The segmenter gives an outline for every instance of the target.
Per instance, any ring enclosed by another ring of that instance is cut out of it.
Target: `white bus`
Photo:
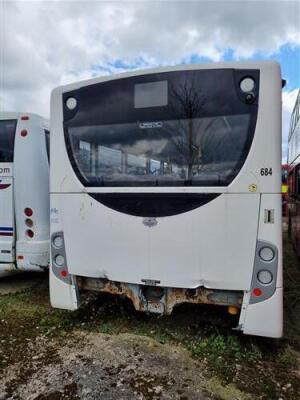
[[[31,271],[40,271],[49,266],[49,248],[50,238],[49,215],[49,123],[38,115],[26,113],[0,112],[0,276],[4,276],[18,270]]]
[[[186,302],[214,304],[228,306],[230,312],[239,313],[238,329],[247,334],[275,337],[282,336],[282,250],[281,217],[281,74],[279,65],[274,62],[253,62],[204,65],[187,65],[133,72],[89,80],[57,88],[53,91],[51,101],[51,156],[50,181],[51,253],[50,294],[53,307],[75,310],[80,306],[80,291],[87,289],[122,295],[130,298],[137,310],[169,314],[176,305]]]

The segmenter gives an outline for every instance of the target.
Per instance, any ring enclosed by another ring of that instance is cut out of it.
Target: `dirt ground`
[[[39,273],[40,272],[32,273],[21,272],[17,272],[11,276],[7,277],[6,276],[4,280],[0,275],[0,295],[4,295],[18,293],[23,291],[29,289],[33,288],[43,283],[45,278],[44,275]]]
[[[73,333],[71,341],[67,340],[63,345],[54,340],[39,340],[37,345],[32,343],[32,354],[28,365],[20,369],[12,366],[7,370],[5,376],[0,385],[2,398],[20,399],[59,399],[68,398],[117,400],[122,399],[201,399],[205,400],[217,398],[208,390],[207,383],[201,372],[201,363],[191,358],[189,352],[180,347],[161,344],[150,338],[131,334],[112,335],[100,333],[83,333],[78,331]]]
[[[299,296],[300,272],[299,263],[287,239],[285,239],[285,279],[286,283],[285,302],[285,337],[280,340],[244,336],[231,330],[237,323],[236,317],[230,317],[222,307],[187,306],[179,307],[172,316],[160,318],[135,312],[130,302],[111,296],[86,293],[81,309],[73,313],[53,309],[49,306],[47,276],[35,274],[26,278],[27,284],[19,284],[20,277],[5,278],[0,284],[0,399],[37,400],[83,399],[134,400],[176,399],[181,400],[245,400],[249,399],[274,400],[300,400],[300,345]]]

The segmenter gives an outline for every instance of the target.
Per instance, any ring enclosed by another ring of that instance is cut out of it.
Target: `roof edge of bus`
[[[43,120],[46,123],[48,123],[48,119],[41,115],[35,113],[29,112],[10,111],[0,111],[0,120],[8,119],[18,119],[22,117],[23,116],[28,116],[32,118],[35,118]]]
[[[63,85],[57,87],[52,90],[51,95],[55,93],[61,93],[70,91],[78,89],[82,86],[85,86],[91,84],[95,84],[107,81],[114,79],[124,78],[128,77],[154,73],[161,72],[175,71],[179,71],[189,69],[189,70],[204,69],[228,68],[229,69],[233,68],[238,69],[250,69],[257,68],[261,69],[270,68],[280,68],[280,64],[276,61],[272,60],[263,60],[261,61],[252,61],[222,62],[194,64],[180,64],[173,66],[161,66],[153,68],[148,68],[132,70],[116,74],[106,75],[74,82],[69,84]]]

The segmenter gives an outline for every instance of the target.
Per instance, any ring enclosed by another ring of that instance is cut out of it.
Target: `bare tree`
[[[201,127],[201,121],[199,118],[201,115],[201,111],[205,108],[206,99],[204,95],[196,89],[193,80],[186,80],[181,84],[177,85],[175,89],[174,85],[170,88],[171,106],[171,111],[176,117],[177,128],[181,135],[172,135],[172,140],[175,145],[182,156],[188,169],[187,178],[192,179],[193,169],[195,162],[200,162],[202,155],[202,141],[204,138],[202,134],[201,143],[196,143],[196,133]],[[183,118],[178,119],[178,114],[183,116]]]
[[[205,164],[205,158],[211,158],[210,162],[217,162],[215,158],[227,141],[231,131],[227,121],[220,117],[204,118],[205,112],[208,105],[208,100],[202,92],[198,89],[198,85],[194,84],[193,80],[186,80],[181,84],[170,87],[170,96],[172,100],[170,105],[172,117],[175,116],[177,134],[171,134],[170,138],[183,158],[184,164],[187,165],[187,180],[191,179],[197,168],[199,173]],[[220,123],[222,127],[223,135],[216,140],[216,133],[220,131]],[[174,125],[167,128],[167,130],[174,130]]]

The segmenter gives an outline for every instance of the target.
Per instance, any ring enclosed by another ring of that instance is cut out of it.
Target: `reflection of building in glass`
[[[183,119],[164,121],[160,128],[139,129],[139,124],[133,123],[83,128],[74,134],[73,149],[77,142],[76,160],[81,171],[89,178],[113,182],[124,179],[128,181],[138,177],[139,181],[143,180],[149,183],[169,180],[173,182],[189,181],[193,180],[195,184],[207,185],[216,184],[221,185],[233,174],[237,173],[247,140],[250,118],[248,114],[219,116],[208,118]]]
[[[91,145],[90,143],[86,141],[80,140],[79,143],[79,148],[77,154],[78,161],[85,175],[89,175],[91,171]]]
[[[109,173],[114,173],[112,172],[121,173],[122,171],[122,152],[119,150],[117,150],[102,146],[98,146],[98,164],[96,172],[97,174],[98,175],[106,171]]]
[[[297,96],[297,97],[291,117],[290,128],[288,144],[288,162],[290,163],[296,159],[299,156],[300,152],[300,89]]]

